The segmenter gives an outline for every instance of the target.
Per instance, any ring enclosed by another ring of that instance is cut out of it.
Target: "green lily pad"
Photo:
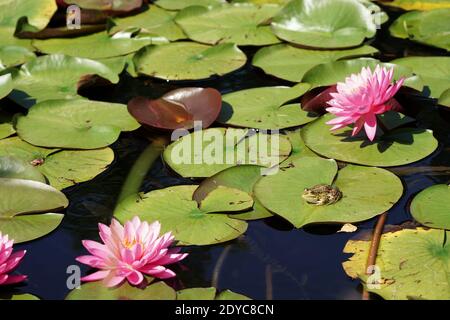
[[[252,64],[264,70],[265,73],[269,74],[282,79],[294,82],[301,82],[305,73],[313,67],[320,64],[331,62],[344,58],[372,55],[379,51],[371,46],[364,46],[353,49],[341,50],[315,50],[299,48],[286,44],[279,44],[277,45],[261,48],[254,56]]]
[[[160,36],[172,41],[186,38],[186,36],[179,26],[175,23],[174,18],[177,13],[170,12],[153,5],[151,5],[147,11],[140,13],[136,15],[122,18],[115,18],[112,20],[113,26],[109,31],[109,33],[113,34],[120,31],[123,31],[129,28],[138,28],[142,31]]]
[[[17,66],[32,60],[36,58],[36,56],[33,52],[26,48],[18,46],[0,46],[0,60],[2,64],[6,67],[12,67]]]
[[[216,300],[232,300],[236,301],[243,300],[251,300],[250,298],[244,295],[236,293],[230,290],[226,290],[222,292],[216,297]]]
[[[15,130],[12,123],[12,116],[2,112],[0,111],[0,140],[8,137],[14,134]]]
[[[13,77],[13,83],[16,91],[24,92],[28,97],[11,97],[18,102],[29,106],[34,104],[34,101],[40,101],[54,99],[70,99],[80,97],[77,93],[78,88],[83,80],[90,75],[97,75],[108,80],[113,83],[117,83],[119,79],[116,73],[103,64],[92,60],[61,55],[49,55],[37,58],[23,65]]]
[[[370,58],[359,58],[355,59],[344,60],[326,63],[314,67],[305,73],[302,82],[309,83],[313,89],[314,88],[332,85],[345,80],[345,78],[351,75],[360,73],[363,67],[368,67],[374,70],[377,65],[383,66],[387,68],[394,68],[394,79],[397,80],[403,77],[410,77],[413,75],[413,71],[406,67],[400,66],[390,63],[382,63],[378,60]],[[422,83],[409,82],[405,81],[404,86],[408,86],[420,91],[422,88]]]
[[[423,225],[433,228],[445,229],[450,230],[450,204],[448,200],[450,197],[450,186],[443,184],[439,184],[427,188],[416,195],[411,203],[411,213],[416,220]]]
[[[213,191],[222,186],[240,190],[252,196],[254,201],[252,208],[247,212],[230,215],[232,218],[244,220],[256,220],[273,216],[268,210],[263,207],[259,201],[253,197],[253,186],[261,177],[264,172],[264,167],[253,165],[242,165],[240,166],[232,167],[224,170],[204,180],[195,191],[193,195],[193,199],[200,203]]]
[[[134,53],[128,55],[108,58],[101,59],[95,60],[103,64],[109,68],[110,69],[116,74],[121,74],[125,69],[128,73],[128,74],[134,77],[137,77],[137,72],[136,74],[134,63],[133,61]]]
[[[450,52],[450,42],[449,37],[450,27],[448,22],[450,18],[450,7],[446,8],[420,12],[416,11],[406,13],[401,16],[390,26],[389,30],[392,36],[405,39],[409,38],[411,40],[420,43],[444,49]]]
[[[208,78],[214,75],[223,75],[238,69],[244,65],[247,59],[245,54],[234,44],[221,44],[216,46],[212,46],[188,42],[178,42],[165,45],[147,47],[136,54],[134,60],[136,67],[138,73],[158,78],[169,80],[196,80]],[[158,61],[158,63],[153,62]]]
[[[14,137],[0,141],[0,157],[11,157],[22,162],[26,171],[36,170],[45,176],[50,184],[55,188],[60,190],[88,180],[92,179],[108,168],[114,159],[114,152],[109,148],[90,150],[69,150],[51,149],[43,148],[31,145],[17,137]],[[26,179],[24,176],[19,178]]]
[[[53,15],[57,10],[57,6],[55,0],[44,0],[40,1],[30,0],[0,0],[0,37],[2,45],[17,45],[19,46],[30,47],[30,40],[26,39],[19,39],[14,36],[18,22],[22,18],[27,18],[27,26],[30,31],[38,31],[45,28]]]
[[[290,104],[286,104],[302,95],[311,87],[307,84],[301,83],[291,87],[265,87],[243,90],[227,94],[222,97],[223,102],[221,112],[218,117],[217,121],[224,124],[247,128],[272,129],[280,129],[303,125],[316,119],[318,115],[302,110],[299,102]]]
[[[0,300],[13,300],[11,301],[18,300],[41,300],[36,296],[35,296],[31,294],[25,293],[23,294],[5,294],[7,295],[1,294],[0,296]]]
[[[376,26],[370,10],[363,4],[356,0],[293,0],[286,5],[279,14],[274,17],[272,22],[273,32],[280,38],[289,42],[310,47],[325,48],[340,48],[356,46],[361,44],[365,38],[370,38],[374,36],[376,32]]]
[[[443,92],[440,97],[438,103],[441,105],[448,107],[450,107],[450,87],[449,89]]]
[[[164,159],[169,166],[176,172],[184,177],[209,177],[221,171],[233,166],[246,164],[261,165],[267,168],[273,167],[288,157],[291,151],[291,145],[286,137],[279,135],[268,135],[264,133],[251,134],[255,132],[247,129],[220,128],[212,128],[195,132],[191,134],[184,136],[167,147],[163,154]]]
[[[40,213],[64,208],[68,206],[68,201],[64,194],[50,186],[40,182],[28,180],[4,178],[0,178],[0,230],[3,234],[7,234],[18,243],[33,240],[43,236],[54,230],[61,222],[63,215],[54,213]]]
[[[125,1],[119,0],[62,0],[69,4],[74,4],[78,6],[83,9],[97,10],[102,11],[112,11],[127,12],[138,9],[142,6],[143,0],[129,0]]]
[[[16,129],[19,136],[24,140],[30,143],[38,146],[49,147],[83,149],[93,149],[105,147],[115,142],[122,131],[132,131],[136,129],[140,126],[132,116],[128,113],[126,105],[93,101],[81,99],[76,99],[72,100],[50,100],[38,103],[31,108],[26,116],[21,116],[17,118]]]
[[[298,228],[311,223],[353,223],[363,221],[388,211],[400,198],[403,192],[403,187],[401,182],[395,175],[384,169],[364,167],[349,165],[339,171],[335,160],[316,158],[305,158],[293,161],[290,167],[284,168],[276,174],[264,177],[255,184],[254,191],[256,196],[264,207],[286,219]],[[316,205],[308,203],[301,197],[305,188],[310,188],[319,184],[334,185],[342,192],[342,198],[337,202],[327,205]]]
[[[111,288],[106,287],[100,282],[91,282],[80,285],[80,289],[74,289],[66,296],[65,300],[176,300],[176,291],[162,281],[151,284],[143,289],[131,285],[127,282],[122,283],[119,287]]]
[[[202,43],[210,44],[227,43],[234,43],[238,45],[267,45],[281,42],[272,32],[269,21],[280,9],[278,5],[264,5],[258,6],[250,4],[226,4],[226,5],[210,7],[194,6],[189,7],[183,10],[176,16],[175,21],[183,30],[190,39]]]
[[[1,99],[9,94],[13,89],[13,83],[12,79],[11,74],[7,73],[8,74],[1,75],[0,78],[0,99]]]
[[[291,0],[233,0],[230,2],[235,3],[249,3],[261,5],[264,4],[276,4],[280,5],[285,4]]]
[[[216,288],[212,287],[208,288],[190,288],[181,290],[177,292],[177,300],[214,300],[216,296]]]
[[[383,1],[383,5],[401,8],[408,11],[413,10],[418,10],[423,11],[436,9],[443,8],[450,8],[450,0],[394,0],[392,1]]]
[[[141,33],[135,35],[134,30],[126,30],[118,32],[111,36],[106,32],[98,33],[75,38],[58,38],[42,40],[33,40],[33,46],[43,53],[52,54],[63,54],[76,57],[95,59],[105,58],[126,55],[137,51],[143,47],[154,44],[161,44],[169,42],[166,38],[160,36]]]
[[[419,76],[423,84],[423,93],[428,96],[438,99],[445,90],[450,89],[450,57],[430,57],[406,57],[393,60],[391,63],[411,69],[415,74]]]
[[[436,150],[438,143],[431,130],[427,130],[412,128],[405,128],[395,129],[387,133],[371,142],[363,135],[358,135],[351,138],[351,127],[346,127],[332,132],[326,122],[335,117],[328,113],[316,121],[307,125],[302,131],[302,136],[307,146],[315,152],[323,156],[347,162],[365,165],[386,167],[404,165],[418,161],[428,156]]]
[[[226,0],[158,0],[154,3],[158,6],[168,10],[181,10],[187,7],[192,6],[206,6],[217,5],[226,3]]]
[[[251,299],[243,295],[235,293],[229,290],[225,290],[216,296],[216,292],[217,292],[216,288],[211,287],[209,288],[194,288],[184,289],[177,292],[177,300],[251,300]]]
[[[281,163],[281,167],[288,167],[292,165],[292,162],[300,158],[309,157],[317,157],[319,156],[309,149],[305,144],[301,135],[301,128],[294,131],[290,131],[286,132],[286,136],[289,140],[292,146],[292,151],[289,157]]]
[[[46,183],[46,179],[36,168],[32,166],[28,163],[20,159],[15,157],[5,156],[0,156],[0,178],[9,178],[31,180]]]
[[[245,232],[247,228],[247,222],[231,218],[225,213],[209,213],[217,211],[210,206],[208,211],[202,211],[195,200],[192,200],[193,194],[197,187],[194,185],[176,186],[150,192],[145,194],[141,194],[137,199],[133,196],[126,199],[119,204],[115,211],[115,217],[122,221],[126,221],[137,215],[143,220],[149,222],[160,221],[163,233],[171,230],[180,245],[206,245],[219,243],[228,241],[236,238]],[[223,210],[226,206],[226,202],[222,201],[216,201],[216,207]],[[247,202],[250,208],[253,202],[248,202],[248,198],[244,196],[243,200]],[[233,209],[234,205],[230,204],[228,209]],[[239,202],[240,198],[235,198],[235,202]],[[227,192],[224,192],[224,199],[226,199]],[[229,189],[230,193],[235,189]],[[210,205],[215,205],[211,201]]]
[[[370,240],[351,240],[345,245],[344,253],[350,253],[354,254],[349,260],[343,263],[344,270],[351,278],[360,278],[366,290],[389,300],[423,299],[436,300],[450,300],[449,271],[448,267],[450,263],[450,243],[444,240],[450,238],[450,232],[441,230],[416,228],[384,233],[381,238],[376,261],[376,265],[380,271],[379,277],[375,274],[369,279],[365,272],[370,245]],[[370,280],[375,280],[375,284],[367,285]]]

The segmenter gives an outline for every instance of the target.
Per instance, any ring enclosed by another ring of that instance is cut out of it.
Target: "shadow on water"
[[[346,276],[340,264],[349,257],[341,251],[353,234],[337,233],[338,227],[334,225],[309,226],[298,230],[278,217],[251,222],[245,235],[234,241],[214,246],[185,248],[191,255],[178,267],[179,278],[169,283],[177,288],[217,285],[220,290],[230,289],[257,299],[360,299],[361,293],[359,282]],[[137,158],[149,143],[147,139],[136,133],[126,133],[112,147],[117,155],[114,164],[105,172],[91,181],[66,190],[70,203],[61,227],[47,236],[33,242],[17,245],[18,249],[29,249],[20,269],[22,273],[31,275],[28,283],[17,290],[32,293],[46,299],[62,299],[69,291],[66,284],[68,266],[75,264],[75,257],[86,254],[80,243],[82,239],[98,239],[97,223],[109,223],[115,203],[128,172]],[[389,211],[388,224],[398,224],[411,219],[407,204],[416,193],[434,184],[450,182],[450,129],[450,112],[438,108],[432,100],[400,97],[400,102],[415,114],[418,130],[431,128],[440,142],[441,148],[431,156],[415,164],[388,169],[400,176],[405,187],[403,198]],[[124,74],[117,85],[91,90],[85,89],[80,93],[94,100],[127,103],[131,98],[140,95],[155,99],[171,90],[186,86],[213,87],[224,93],[255,87],[292,84],[264,74],[261,70],[252,66],[249,62],[245,67],[231,74],[206,81],[186,82],[170,82],[146,78],[133,78]],[[441,55],[445,52],[398,39],[389,38],[386,24],[372,44],[381,50],[380,58],[384,61],[407,55]],[[199,181],[177,177],[162,161],[158,159],[145,179],[142,190],[146,192],[174,185],[193,184]],[[378,143],[381,152],[387,150],[393,142],[411,144],[413,136],[401,135],[392,140],[386,139]],[[357,225],[361,229],[372,229],[376,218]],[[244,48],[250,61],[256,48]],[[81,265],[82,275],[89,269]],[[394,18],[399,12],[388,11]]]

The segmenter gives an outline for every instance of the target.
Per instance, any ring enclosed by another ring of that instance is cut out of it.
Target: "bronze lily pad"
[[[173,130],[182,128],[187,129],[194,128],[194,121],[201,121],[203,129],[209,127],[217,118],[221,110],[222,100],[220,92],[212,88],[201,88],[191,87],[187,88],[183,88],[171,91],[155,101],[144,97],[136,97],[129,101],[128,105],[128,109],[131,115],[140,123],[156,129]]]

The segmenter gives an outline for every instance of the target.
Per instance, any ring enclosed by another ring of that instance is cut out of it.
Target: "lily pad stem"
[[[129,196],[138,194],[143,181],[149,170],[153,164],[156,159],[160,156],[164,148],[167,143],[167,139],[163,138],[157,138],[144,150],[134,164],[129,173],[122,188],[116,204],[116,206],[122,201]]]
[[[373,267],[376,263],[377,254],[379,246],[382,233],[387,217],[387,213],[385,212],[379,217],[373,233],[371,244],[367,261],[366,266],[366,275],[371,275],[373,272]],[[362,300],[369,300],[369,292],[364,288],[362,296]]]

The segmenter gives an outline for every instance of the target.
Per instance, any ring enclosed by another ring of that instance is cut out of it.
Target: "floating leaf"
[[[17,137],[14,137],[0,141],[0,157],[4,157],[11,158],[12,163],[5,162],[5,166],[13,168],[19,167],[11,172],[21,176],[9,176],[14,178],[28,179],[44,182],[41,178],[43,174],[47,179],[50,185],[60,190],[88,180],[92,179],[108,168],[114,159],[114,152],[109,148],[90,150],[69,150],[51,149],[43,148],[31,145]],[[39,179],[31,178],[36,175],[36,171]],[[28,178],[24,174],[30,173]],[[7,175],[10,170],[7,170]]]
[[[236,300],[234,301],[241,300],[251,300],[250,298],[244,295],[236,293],[230,290],[226,290],[222,292],[216,297],[216,300]]]
[[[223,75],[233,71],[245,65],[247,59],[244,53],[234,44],[222,44],[215,46],[211,46],[189,42],[178,42],[165,45],[148,47],[137,53],[134,60],[136,67],[138,73],[158,78],[169,80],[195,80],[208,78],[214,75]],[[158,61],[158,63],[153,62]]]
[[[315,153],[310,150],[305,144],[301,135],[301,129],[286,132],[286,136],[289,140],[292,146],[292,151],[289,157],[281,163],[281,167],[287,167],[291,166],[292,162],[299,158],[310,157],[319,157]]]
[[[210,287],[212,288],[194,288],[184,289],[177,292],[177,300],[251,300],[251,299],[243,295],[235,293],[229,290],[225,290],[216,296],[216,288]]]
[[[207,128],[215,121],[218,116],[222,106],[222,100],[220,92],[212,88],[195,88],[183,88],[174,90],[168,93],[156,100],[152,100],[142,97],[133,98],[128,104],[128,109],[131,115],[142,124],[155,128],[173,130],[181,128],[189,129],[194,128],[194,121],[201,121],[202,127]]]
[[[125,105],[111,103],[92,101],[81,99],[76,99],[72,100],[50,100],[39,103],[33,106],[29,111],[27,115],[18,117],[16,127],[18,135],[24,140],[30,143],[38,146],[64,148],[93,149],[105,147],[115,142],[122,131],[131,131],[136,129],[140,126],[131,116],[128,112]]]
[[[13,83],[12,79],[11,74],[7,73],[8,74],[1,75],[0,78],[0,99],[1,99],[9,94],[13,89]]]
[[[224,242],[234,239],[245,232],[247,228],[247,223],[243,221],[230,218],[227,214],[213,213],[208,213],[211,211],[202,211],[198,206],[196,201],[192,200],[193,194],[197,187],[198,186],[192,185],[187,186],[176,186],[154,191],[141,195],[137,199],[133,196],[126,199],[119,204],[115,211],[115,217],[122,221],[126,221],[137,215],[142,219],[150,223],[159,220],[162,226],[162,232],[172,232],[181,245],[206,245]],[[223,209],[224,202],[220,201],[217,205],[219,209]],[[241,200],[237,197],[234,201],[238,202]],[[229,208],[233,209],[233,204],[230,204]],[[247,196],[243,200],[248,201]],[[253,203],[249,202],[249,208]],[[223,192],[225,197],[227,192]],[[234,188],[229,191],[233,192]]]
[[[307,146],[315,152],[323,156],[352,163],[374,166],[386,167],[404,165],[418,161],[426,157],[435,151],[438,145],[437,141],[434,137],[432,131],[414,128],[405,128],[395,129],[377,138],[372,142],[368,141],[366,137],[362,135],[351,137],[352,128],[350,126],[334,131],[330,131],[331,126],[327,125],[326,122],[332,119],[333,115],[327,114],[316,121],[307,125],[302,131],[302,136]]]
[[[36,168],[32,166],[28,163],[18,158],[14,157],[0,155],[0,178],[9,178],[31,180],[46,183],[46,179]]]
[[[40,300],[38,297],[31,294],[25,293],[21,294],[0,294],[0,300]]]
[[[415,196],[411,204],[411,213],[416,220],[423,225],[433,228],[445,229],[450,230],[450,204],[448,200],[450,197],[450,186],[443,184],[438,184],[425,189]]]
[[[403,0],[383,1],[381,0],[383,5],[401,8],[405,10],[419,10],[423,11],[444,8],[450,8],[450,0]]]
[[[424,87],[422,91],[424,95],[438,99],[443,92],[450,88],[450,57],[430,57],[407,57],[394,60],[390,62],[410,69],[417,75],[419,75]]]
[[[450,19],[450,7],[445,9],[439,9],[421,12],[416,11],[405,13],[392,23],[389,29],[392,36],[406,39],[408,38],[416,42],[444,49],[450,52],[450,42],[449,38],[450,26],[448,22]]]
[[[402,182],[394,175],[385,169],[364,167],[349,165],[339,171],[335,160],[316,158],[305,158],[293,161],[290,167],[284,168],[276,174],[264,177],[255,185],[254,191],[257,198],[268,210],[285,218],[297,228],[313,223],[353,223],[366,220],[383,213],[390,209],[401,197],[403,190]],[[342,192],[342,198],[334,203],[326,205],[318,205],[310,204],[302,198],[303,190],[320,184],[334,185]]]
[[[176,172],[184,177],[209,177],[225,169],[238,165],[248,164],[261,165],[268,168],[273,167],[288,157],[291,151],[291,146],[289,141],[283,136],[277,134],[271,135],[263,133],[257,133],[251,130],[244,129],[222,128],[211,128],[204,130],[195,132],[188,135],[184,136],[167,147],[163,154],[164,159],[169,166]]]
[[[118,75],[102,63],[88,59],[78,58],[61,55],[50,55],[37,58],[23,65],[16,74],[14,74],[13,80],[16,96],[11,98],[30,107],[36,101],[40,101],[54,99],[70,99],[80,97],[77,93],[79,87],[82,80],[91,75],[97,75],[117,84],[119,80]],[[23,93],[27,94],[23,98]]]
[[[439,299],[446,300],[450,299],[449,272],[448,266],[450,262],[450,244],[444,240],[449,237],[450,233],[441,230],[416,228],[384,233],[381,238],[375,265],[379,268],[380,273],[369,276],[365,275],[366,264],[370,246],[370,240],[349,240],[344,249],[344,253],[350,253],[354,254],[349,260],[343,263],[344,270],[350,277],[355,278],[359,277],[363,282],[364,287],[369,291],[389,300],[424,299],[434,300]],[[370,282],[369,286],[366,282]]]
[[[370,10],[363,4],[359,1],[355,0],[293,0],[286,5],[278,15],[273,18],[272,25],[274,33],[280,38],[286,41],[310,47],[327,48],[339,48],[356,46],[362,43],[365,38],[370,38],[374,36],[376,32],[376,26]]]
[[[2,45],[15,45],[27,47],[30,47],[30,40],[24,39],[19,39],[14,37],[18,21],[22,18],[26,17],[27,25],[30,30],[37,31],[45,28],[53,15],[57,11],[57,6],[55,0],[42,0],[38,1],[34,0],[0,0],[0,37]]]
[[[450,87],[449,89],[443,92],[440,97],[438,103],[441,105],[445,106],[450,107]]]
[[[181,29],[174,21],[175,13],[169,12],[156,6],[151,5],[147,11],[132,16],[121,18],[114,18],[112,21],[114,26],[109,31],[111,34],[131,28],[138,28],[144,32],[154,34],[165,38],[171,41],[187,38]]]
[[[281,42],[272,32],[270,25],[267,21],[275,15],[279,10],[279,6],[275,5],[264,5],[258,6],[250,4],[226,4],[226,5],[210,7],[194,6],[189,7],[183,10],[177,15],[175,20],[189,38],[195,41],[208,44],[229,43],[234,43],[238,45],[267,45]]]
[[[15,129],[13,127],[12,121],[12,117],[9,115],[5,113],[1,112],[1,109],[0,112],[0,140],[10,136],[14,134],[15,133]]]
[[[312,121],[316,119],[317,115],[302,110],[299,103],[286,104],[301,96],[309,89],[310,85],[302,83],[292,87],[265,87],[249,89],[230,93],[223,96],[223,106],[218,121],[224,124],[242,127],[265,129],[280,129],[302,125]]]
[[[397,80],[403,77],[407,77],[412,75],[412,70],[406,67],[399,66],[389,63],[382,63],[378,60],[369,58],[359,58],[357,59],[344,60],[321,64],[309,70],[303,77],[302,81],[311,84],[312,88],[314,88],[333,85],[339,82],[343,82],[345,78],[351,75],[360,73],[363,67],[370,67],[373,71],[378,64],[389,69],[394,68],[394,79]],[[404,86],[408,86],[421,90],[422,86],[421,83],[414,87],[414,83],[409,83],[405,82]]]
[[[81,285],[80,289],[74,289],[66,296],[66,300],[176,300],[176,291],[163,282],[159,282],[153,283],[143,289],[131,285],[127,282],[125,282],[118,287],[110,288],[106,287],[102,282],[92,282]]]
[[[275,76],[282,79],[294,82],[301,82],[305,73],[313,67],[320,64],[335,61],[344,58],[372,55],[379,51],[371,46],[364,46],[353,49],[341,50],[315,50],[299,48],[286,44],[279,44],[277,45],[261,48],[255,55],[253,59],[252,64],[264,70],[268,74]]]
[[[64,194],[50,186],[36,181],[18,179],[0,178],[0,230],[3,234],[7,234],[18,243],[33,240],[43,236],[54,230],[61,222],[63,215],[54,213],[40,213],[64,208],[68,206],[68,201]]]
[[[63,54],[71,56],[93,59],[98,59],[126,55],[135,52],[148,45],[168,43],[167,39],[159,36],[143,34],[136,34],[128,30],[124,30],[111,35],[106,32],[97,33],[75,38],[58,38],[42,40],[34,40],[33,45],[41,52],[49,54]]]
[[[230,215],[232,218],[244,220],[253,220],[271,217],[272,215],[268,210],[263,207],[259,201],[253,197],[253,186],[261,177],[264,172],[264,167],[252,165],[239,165],[241,166],[232,167],[224,170],[204,180],[195,191],[192,198],[200,204],[211,192],[222,186],[240,190],[249,194],[252,195],[254,202],[253,207],[247,212]]]
[[[192,6],[206,6],[222,4],[226,3],[226,0],[158,0],[154,3],[158,6],[168,10],[181,10],[187,7]]]
[[[117,11],[126,12],[134,10],[139,8],[143,5],[143,0],[129,0],[125,1],[121,0],[62,0],[68,4],[74,4],[78,6],[83,9],[97,10],[104,11]]]
[[[6,67],[12,67],[17,66],[32,60],[36,58],[36,56],[33,52],[26,48],[18,46],[0,46],[0,60],[2,64]]]

